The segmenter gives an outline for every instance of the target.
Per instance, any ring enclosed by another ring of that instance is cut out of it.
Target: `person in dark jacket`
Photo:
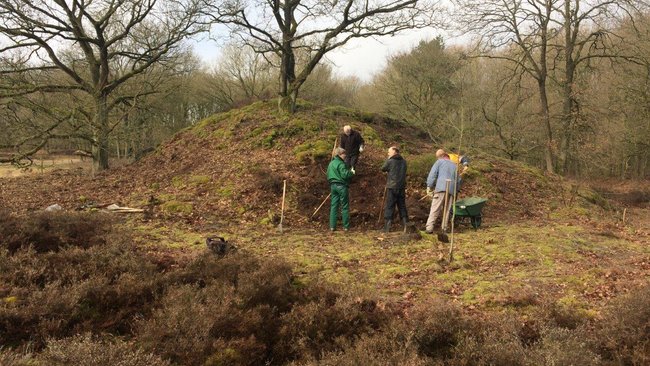
[[[346,154],[345,163],[347,167],[351,169],[353,173],[360,154],[363,150],[364,140],[360,133],[358,131],[354,130],[349,125],[343,126],[343,132],[340,137],[340,142],[339,146],[345,150]]]
[[[384,232],[389,232],[391,224],[395,205],[398,207],[401,220],[405,228],[408,222],[408,215],[406,205],[406,195],[405,197],[407,164],[405,159],[400,155],[397,147],[393,146],[388,149],[388,158],[382,166],[382,171],[387,172],[386,197],[384,215],[385,223],[384,228]]]
[[[335,149],[335,155],[328,166],[327,173],[327,178],[330,184],[331,194],[330,219],[329,226],[331,231],[335,231],[338,216],[339,206],[341,210],[342,222],[344,230],[348,231],[350,226],[348,186],[354,174],[352,170],[347,167],[344,161],[346,157],[346,151],[340,147]]]

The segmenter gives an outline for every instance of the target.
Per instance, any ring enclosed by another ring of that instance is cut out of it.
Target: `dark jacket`
[[[365,143],[360,133],[355,130],[351,130],[350,135],[346,135],[345,133],[341,134],[340,139],[340,147],[346,150],[346,152],[349,156],[354,155],[359,155],[359,147]]]
[[[335,183],[344,184],[342,185],[348,186],[353,174],[350,169],[346,166],[344,161],[338,156],[335,156],[329,164],[327,171],[327,177],[330,184]]]
[[[382,167],[382,171],[388,172],[387,179],[386,188],[391,189],[404,189],[406,186],[406,180],[407,164],[405,159],[403,159],[401,155],[397,154],[387,159]]]

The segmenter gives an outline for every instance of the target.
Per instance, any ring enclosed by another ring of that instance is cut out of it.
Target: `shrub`
[[[418,156],[409,159],[408,166],[408,175],[411,180],[416,181],[420,184],[425,181],[430,171],[432,166],[436,160],[435,154],[426,154]]]
[[[31,354],[23,354],[11,350],[7,350],[0,348],[0,365],[21,366],[31,366],[38,365],[34,359]]]
[[[29,340],[37,349],[43,346],[46,338],[51,337],[59,338],[85,331],[107,331],[123,334],[129,333],[131,320],[135,315],[146,314],[160,289],[160,281],[155,265],[132,249],[128,239],[115,232],[108,235],[112,241],[102,246],[93,246],[87,249],[80,246],[67,246],[57,251],[40,253],[30,248],[19,250],[11,254],[6,250],[0,251],[0,283],[7,287],[5,296],[13,301],[4,301],[0,305],[0,344],[19,347]]]
[[[447,363],[453,365],[473,364],[478,365],[506,365],[510,366],[525,365],[525,361],[527,337],[524,333],[520,324],[514,317],[507,315],[480,317],[468,319],[467,326],[458,337],[457,343],[453,349],[453,353]]]
[[[570,329],[575,329],[584,324],[591,319],[591,315],[586,308],[586,304],[578,300],[573,296],[566,296],[553,303],[548,303],[543,305],[543,310],[546,314],[541,315],[547,318],[555,326]]]
[[[224,316],[223,311],[227,309],[229,299],[216,292],[216,287],[209,290],[198,290],[195,286],[187,285],[169,291],[162,300],[161,308],[155,311],[150,319],[140,321],[138,325],[138,341],[145,349],[156,352],[163,357],[177,363],[189,365],[200,365],[212,352],[212,340],[210,333],[214,317]]]
[[[99,213],[44,212],[40,212],[28,217],[18,217],[5,212],[0,212],[0,236],[4,239],[1,245],[12,253],[20,249],[32,246],[38,252],[57,251],[63,247],[70,246],[88,248],[106,243],[105,237],[110,230],[114,221],[110,215]]]
[[[363,334],[355,343],[345,342],[342,351],[338,352],[326,352],[320,360],[311,360],[300,365],[347,366],[365,365],[370,366],[396,365],[405,366],[422,366],[431,364],[427,358],[418,355],[412,333],[401,324],[395,323],[380,333]]]
[[[419,352],[426,356],[438,358],[449,356],[459,339],[460,334],[466,325],[463,319],[459,308],[440,299],[431,299],[420,304],[415,308],[412,315],[408,320],[408,324],[412,328]]]
[[[156,310],[151,318],[138,322],[138,341],[147,349],[157,352],[174,362],[191,365],[231,363],[245,358],[245,364],[263,364],[268,361],[272,346],[276,343],[281,313],[289,310],[297,294],[291,282],[291,269],[282,262],[263,262],[245,253],[241,252],[219,260],[210,254],[200,257],[168,278],[170,289],[163,298],[160,309]]]
[[[539,342],[534,345],[526,358],[526,365],[596,365],[600,363],[599,357],[590,349],[586,339],[580,332],[562,328],[547,328],[542,331],[542,336]]]
[[[340,350],[339,341],[354,339],[361,335],[380,329],[388,320],[387,314],[378,309],[375,301],[352,294],[341,295],[328,288],[328,286],[313,286],[308,292],[309,302],[295,306],[290,312],[282,316],[282,324],[279,330],[279,341],[275,347],[275,353],[290,359],[296,359],[303,357],[317,358],[324,352],[335,352]]]
[[[605,360],[612,361],[616,364],[635,365],[645,365],[650,364],[650,286],[647,285],[635,291],[612,302],[604,313],[602,321],[598,324],[594,336],[595,347]]]
[[[115,365],[134,366],[168,366],[170,363],[153,354],[147,353],[131,344],[118,339],[94,339],[91,335],[87,334],[59,340],[49,340],[46,348],[42,353],[37,356],[38,364],[57,366],[77,365],[78,366],[111,366]]]

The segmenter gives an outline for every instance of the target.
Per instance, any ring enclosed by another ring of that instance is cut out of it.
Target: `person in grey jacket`
[[[388,158],[382,166],[382,171],[387,172],[386,195],[384,214],[385,223],[384,228],[384,232],[389,232],[392,220],[394,207],[397,205],[402,223],[406,226],[408,222],[408,215],[406,205],[406,195],[405,197],[407,164],[405,159],[399,153],[399,149],[395,146],[388,148]]]
[[[447,198],[448,206],[453,201],[453,197],[456,191],[457,187],[456,181],[457,177],[456,173],[457,169],[457,165],[451,161],[448,154],[441,149],[436,152],[437,159],[431,169],[427,179],[427,195],[432,195],[432,202],[429,215],[425,229],[427,233],[433,233],[436,222],[439,218],[445,219],[445,216],[452,216],[443,214],[445,197],[445,192],[447,192]],[[442,222],[442,228],[446,228],[446,223]],[[447,181],[449,181],[449,186],[447,190]]]

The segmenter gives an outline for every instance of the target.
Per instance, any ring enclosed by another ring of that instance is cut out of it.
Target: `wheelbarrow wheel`
[[[475,230],[479,228],[481,224],[482,220],[481,216],[473,216],[475,217],[471,217],[471,224],[472,226]]]

